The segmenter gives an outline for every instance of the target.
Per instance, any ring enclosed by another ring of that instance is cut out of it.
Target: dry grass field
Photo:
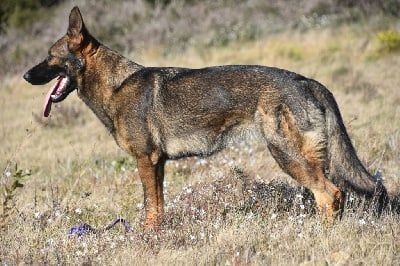
[[[389,212],[378,218],[361,207],[363,199],[349,195],[343,218],[330,227],[322,224],[310,193],[281,172],[262,142],[256,139],[243,140],[208,158],[189,158],[166,163],[166,220],[158,233],[143,233],[141,226],[144,217],[142,189],[135,160],[119,149],[99,121],[74,93],[55,107],[49,119],[40,118],[41,108],[48,86],[31,86],[22,79],[23,72],[46,55],[49,44],[65,33],[69,9],[80,1],[66,1],[47,12],[57,13],[57,18],[21,30],[27,43],[18,45],[23,57],[11,64],[11,48],[1,49],[3,61],[0,82],[0,225],[0,265],[36,264],[119,265],[400,265],[400,216]],[[194,5],[190,8],[173,3],[167,11],[179,19],[169,41],[160,37],[147,40],[143,32],[136,41],[134,33],[141,30],[154,34],[168,22],[161,7],[148,14],[148,21],[136,14],[145,2],[115,1],[122,6],[111,15],[105,15],[111,4],[96,8],[88,1],[80,7],[87,25],[100,40],[141,64],[149,66],[170,66],[197,67],[226,64],[260,64],[288,69],[319,81],[328,87],[334,94],[359,157],[372,174],[380,172],[391,195],[399,195],[400,173],[400,25],[398,19],[385,14],[356,17],[333,14],[324,16],[310,15],[311,7],[284,9],[284,1],[278,1],[273,10],[261,9],[260,1],[248,1],[236,9],[222,1],[216,1],[213,14],[205,5]],[[117,217],[126,218],[134,230],[126,235],[121,224],[100,235],[88,235],[80,238],[66,234],[70,227],[85,223],[100,229]],[[138,22],[147,23],[126,32],[124,23],[112,38],[95,25],[113,21],[121,22],[128,9]],[[271,21],[265,19],[266,26],[254,29],[254,34],[244,34],[255,28],[241,22],[240,13],[246,4],[260,11],[250,21],[255,24],[263,12],[271,12]],[[11,31],[3,38],[16,42],[17,33]],[[234,19],[227,25],[218,22],[224,15]],[[116,47],[119,41],[136,43]],[[204,15],[204,19],[195,18],[196,11]],[[38,29],[40,25],[56,30]],[[290,15],[287,24],[282,15]],[[237,32],[228,30],[239,26]],[[317,1],[304,1],[316,5]],[[36,52],[27,52],[28,47]],[[210,30],[200,29],[202,25]]]

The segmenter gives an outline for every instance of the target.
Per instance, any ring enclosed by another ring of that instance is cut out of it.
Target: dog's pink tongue
[[[61,77],[60,76],[57,80],[57,81],[48,92],[46,96],[43,111],[43,115],[44,117],[48,117],[50,113],[51,109],[52,102],[51,99],[51,95],[55,93],[59,87],[61,83],[63,78]]]

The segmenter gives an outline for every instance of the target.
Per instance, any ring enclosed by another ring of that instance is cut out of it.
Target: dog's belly
[[[165,144],[165,148],[166,152],[170,158],[178,158],[188,156],[206,156],[211,154],[225,147],[227,141],[223,139],[223,137],[219,136],[215,138],[210,138],[212,137],[197,134],[180,137],[171,137],[166,140]]]
[[[242,140],[251,137],[259,137],[260,133],[259,129],[253,124],[244,124],[227,130],[215,135],[215,132],[199,131],[191,134],[176,136],[173,135],[166,138],[164,145],[164,149],[168,156],[168,157],[174,159],[189,156],[200,156],[202,157],[210,155],[221,150],[232,143],[238,140]]]

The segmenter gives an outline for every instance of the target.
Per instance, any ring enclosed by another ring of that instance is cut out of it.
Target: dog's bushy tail
[[[372,176],[365,168],[359,159],[348,135],[345,127],[337,104],[332,94],[322,85],[313,80],[314,93],[320,102],[324,105],[325,109],[327,142],[328,162],[329,175],[339,187],[349,187],[357,193],[372,199],[377,203],[379,213],[387,205],[388,199],[387,191],[383,185],[381,178]]]

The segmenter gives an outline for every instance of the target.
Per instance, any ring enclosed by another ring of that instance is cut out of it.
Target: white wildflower
[[[76,214],[81,214],[82,212],[83,211],[79,208],[76,208],[75,211]]]
[[[253,212],[250,212],[246,214],[246,218],[249,219],[253,218],[254,216]]]
[[[303,195],[301,194],[296,194],[296,198],[303,199]]]

